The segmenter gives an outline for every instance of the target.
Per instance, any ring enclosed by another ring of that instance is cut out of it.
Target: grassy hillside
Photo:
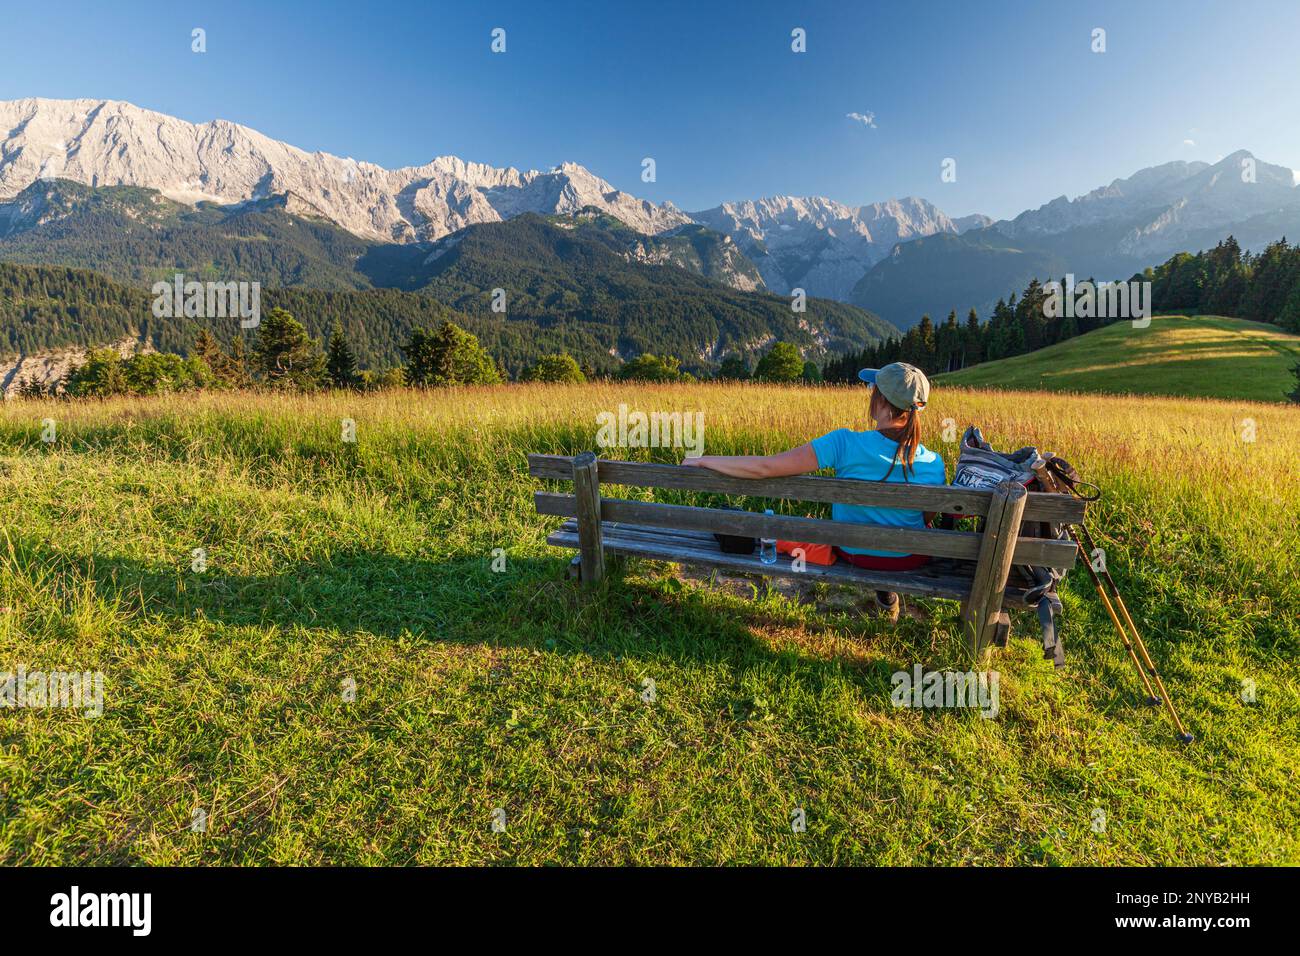
[[[1155,316],[1148,328],[1138,329],[1124,321],[1028,354],[982,364],[937,378],[945,384],[979,387],[1206,397],[1278,402],[1296,386],[1289,369],[1300,359],[1300,338],[1267,324],[1213,316]]]
[[[0,711],[0,863],[906,863],[1219,864],[1300,862],[1300,528],[1300,486],[1281,480],[1300,445],[1300,415],[1285,407],[1228,402],[1116,399],[936,390],[923,440],[953,456],[938,432],[944,418],[979,423],[999,446],[1035,441],[1068,457],[1108,491],[1091,522],[1197,742],[1186,750],[1174,741],[1162,714],[1140,705],[1135,676],[1082,574],[1064,586],[1068,670],[1056,674],[1034,641],[1035,622],[1019,612],[1013,646],[994,660],[1001,677],[999,716],[892,708],[890,673],[912,667],[964,667],[953,602],[914,602],[896,630],[850,606],[738,597],[636,560],[589,595],[562,579],[568,555],[543,543],[552,520],[533,515],[524,454],[594,448],[598,409],[703,410],[709,452],[773,451],[863,418],[863,389],[593,385],[304,398],[236,395],[69,405],[10,401],[0,407],[0,668],[103,670],[106,702],[99,719],[59,710]],[[356,444],[341,442],[342,418],[356,421]],[[209,814],[206,833],[190,832],[195,809]],[[44,418],[56,420],[57,442],[41,442]],[[1238,439],[1244,418],[1255,420],[1256,442]],[[807,832],[790,830],[794,809],[806,810]],[[644,678],[656,681],[656,702],[641,700]],[[193,571],[193,549],[206,549],[207,570]],[[506,832],[491,831],[495,808],[506,811]],[[507,556],[504,573],[491,570],[496,548]]]

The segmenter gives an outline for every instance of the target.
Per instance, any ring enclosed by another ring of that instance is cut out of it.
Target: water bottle
[[[760,559],[762,563],[770,565],[776,563],[777,557],[776,538],[764,537],[760,539]],[[770,509],[766,509],[765,514],[772,517],[775,513]]]

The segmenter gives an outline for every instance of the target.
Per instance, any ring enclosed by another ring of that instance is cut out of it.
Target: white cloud
[[[1193,147],[1196,145],[1194,141],[1190,139],[1183,139],[1183,146]]]
[[[846,117],[869,128],[876,128],[875,117],[874,112],[858,113],[860,112],[851,112],[846,114]]]
[[[1292,170],[1293,178],[1293,185],[1300,186],[1300,169]]]

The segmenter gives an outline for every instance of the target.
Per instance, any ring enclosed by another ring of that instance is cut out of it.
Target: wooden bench
[[[604,578],[607,554],[640,557],[738,572],[843,583],[871,589],[959,600],[966,645],[977,660],[990,644],[1005,645],[1010,620],[1002,603],[1023,599],[1028,581],[1012,573],[1014,564],[1070,568],[1078,553],[1074,543],[1020,536],[1021,521],[1081,522],[1085,503],[1065,495],[1031,492],[1011,481],[990,492],[953,487],[804,476],[764,479],[738,479],[700,468],[599,459],[590,451],[577,456],[528,455],[530,476],[573,483],[574,494],[535,492],[536,512],[568,519],[546,539],[549,544],[579,551],[574,561],[582,581],[590,585]],[[601,484],[906,509],[976,516],[984,519],[982,532],[935,529],[910,529],[602,497]],[[757,555],[725,554],[713,536],[714,532],[753,538],[768,538],[929,555],[937,560],[918,570],[903,572],[867,570],[842,562],[827,566],[808,563],[798,570],[789,556],[780,554],[775,564],[764,564]]]

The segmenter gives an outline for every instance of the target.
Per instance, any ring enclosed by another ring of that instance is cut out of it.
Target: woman
[[[942,458],[919,443],[919,416],[927,403],[930,387],[927,377],[918,369],[906,363],[895,363],[880,369],[866,369],[859,372],[859,379],[874,386],[868,411],[878,427],[870,431],[835,430],[789,451],[770,456],[704,456],[684,461],[685,465],[707,468],[733,477],[760,478],[799,475],[830,467],[839,478],[946,485],[946,476]],[[923,528],[931,516],[916,510],[837,504],[832,504],[832,520],[908,528]],[[879,570],[912,570],[929,561],[927,556],[875,550],[836,547],[838,557],[860,567]],[[896,593],[877,591],[876,602],[884,616],[897,621],[900,604]]]

